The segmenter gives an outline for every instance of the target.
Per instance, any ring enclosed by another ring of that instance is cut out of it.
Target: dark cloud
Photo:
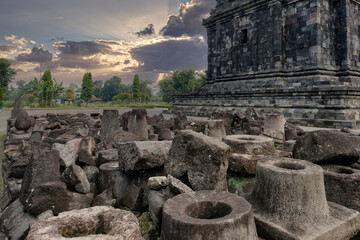
[[[99,54],[108,54],[112,52],[112,48],[108,44],[107,42],[103,41],[84,41],[82,42],[69,41],[65,42],[58,42],[54,44],[54,49],[60,52],[58,56],[59,60],[59,63],[62,67],[75,68],[96,69],[102,66],[98,59],[88,58],[94,55]]]
[[[179,15],[173,15],[169,16],[168,20],[167,25],[162,28],[160,32],[163,36],[178,37],[185,35],[190,36],[205,35],[206,31],[202,24],[203,19],[207,17],[210,12],[216,5],[216,0],[192,0],[186,4],[180,4]]]
[[[57,37],[50,40],[51,42],[60,41],[64,41],[64,37],[62,36],[58,37]]]
[[[153,24],[149,24],[148,27],[144,28],[146,29],[140,30],[141,31],[134,33],[137,35],[139,36],[137,37],[149,36],[154,34],[155,32],[155,30]]]
[[[0,45],[0,52],[13,52],[19,50],[21,50],[21,47],[20,46],[4,45]]]
[[[48,62],[52,60],[52,55],[48,50],[44,50],[42,47],[38,48],[37,46],[34,46],[30,53],[25,53],[19,54],[16,58],[17,61],[32,62],[40,63],[44,62]]]
[[[132,49],[130,52],[135,59],[144,64],[138,68],[142,71],[155,71],[153,70],[166,71],[179,70],[187,68],[192,68],[198,70],[206,68],[207,56],[207,45],[202,40],[195,38],[197,39],[185,40],[170,40],[158,43],[151,45],[144,46]]]
[[[130,64],[130,60],[125,60],[124,63],[126,65]]]

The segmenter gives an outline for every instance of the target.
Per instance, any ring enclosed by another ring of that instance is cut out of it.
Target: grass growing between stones
[[[235,173],[229,172],[228,172],[227,176],[228,190],[229,192],[234,193],[240,196],[251,193],[255,183],[255,177],[247,176],[243,176]]]
[[[151,224],[151,220],[149,211],[144,213],[137,217],[139,218],[138,219],[139,223],[142,237],[146,240],[150,239],[148,234]]]

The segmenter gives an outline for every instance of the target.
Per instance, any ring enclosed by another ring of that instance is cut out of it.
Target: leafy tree
[[[115,76],[105,82],[102,94],[102,99],[105,101],[112,101],[112,98],[117,95],[121,93],[131,93],[131,87],[132,86],[128,85],[121,84],[121,78]]]
[[[52,101],[53,91],[53,82],[50,69],[49,71],[48,69],[47,71],[45,71],[41,79],[41,85],[39,93],[41,100],[41,105],[47,107],[49,103],[50,105]]]
[[[142,104],[144,101],[147,105],[150,100],[150,96],[146,93],[142,93],[141,92],[140,97]]]
[[[75,99],[75,89],[72,87],[67,87],[66,89],[65,87],[65,92],[64,99],[70,104],[71,101],[73,101],[74,103]]]
[[[37,99],[37,98],[34,94],[30,94],[27,98],[27,102],[28,102],[30,107],[35,107]]]
[[[172,97],[171,96],[175,93],[174,84],[174,80],[171,78],[168,78],[161,80],[158,84],[160,88],[160,96],[162,96],[163,101],[166,102],[170,102],[172,101]]]
[[[203,73],[197,73],[191,69],[188,69],[180,71],[172,71],[171,76],[163,80],[158,83],[160,88],[160,94],[165,102],[171,102],[171,96],[175,94],[182,94],[188,91],[195,90],[201,88],[206,81],[206,75]]]
[[[113,97],[112,100],[113,102],[118,103],[122,103],[124,102],[129,103],[132,99],[132,95],[129,93],[123,93],[119,94]]]
[[[72,82],[69,86],[73,88],[75,88],[73,89],[77,92],[79,90],[79,86],[77,84],[73,83]]]
[[[52,100],[56,100],[54,102],[54,106],[56,103],[56,101],[60,95],[64,91],[64,87],[61,85],[63,85],[62,81],[60,84],[57,83],[55,79],[54,80],[55,82],[51,90],[52,90]]]
[[[94,95],[99,98],[101,98],[102,97],[103,83],[102,81],[98,80],[94,82],[94,88],[93,86],[94,91]]]
[[[0,106],[2,106],[5,95],[5,91],[7,90],[9,84],[14,78],[16,74],[16,72],[13,68],[9,67],[11,66],[11,62],[8,60],[4,58],[0,58]]]
[[[90,101],[94,92],[93,89],[93,85],[92,76],[90,72],[89,73],[85,73],[83,79],[82,85],[82,89],[80,98],[86,102],[87,105],[89,101]]]
[[[36,97],[41,87],[41,83],[36,77],[24,86],[24,93],[27,94],[34,94]]]
[[[140,81],[139,76],[137,73],[134,78],[133,85],[132,83],[132,88],[133,100],[137,102],[140,100]]]
[[[4,90],[5,95],[4,100],[9,101],[14,101],[18,96],[18,90],[12,86],[10,85],[7,90],[1,88],[0,89],[2,89],[3,92]]]
[[[149,88],[149,85],[153,84],[152,83],[152,81],[146,80],[140,80],[140,92],[146,94],[150,95],[149,96],[149,97],[153,96],[153,92],[151,88]]]
[[[27,81],[21,80],[20,80],[16,82],[17,88],[22,90],[25,86],[26,82]]]

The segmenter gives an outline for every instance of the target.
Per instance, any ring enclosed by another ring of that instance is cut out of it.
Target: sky
[[[115,75],[122,78],[123,84],[132,82],[134,75],[139,74],[141,79],[145,80],[158,81],[169,75],[170,71],[191,68],[198,70],[207,69],[207,44],[206,31],[202,24],[202,20],[208,17],[210,12],[216,5],[216,0],[66,0],[0,0],[0,58],[9,58],[17,72],[15,81],[20,80],[29,81],[35,77],[39,78],[45,70],[50,69],[55,79],[66,86],[72,83],[81,84],[84,73],[91,72],[94,80],[106,80]]]

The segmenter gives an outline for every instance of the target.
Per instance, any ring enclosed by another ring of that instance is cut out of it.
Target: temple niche
[[[262,113],[282,113],[290,121],[300,124],[314,126],[348,127],[357,128],[360,124],[360,23],[359,2],[354,0],[217,0],[217,5],[209,18],[204,21],[208,36],[208,81],[201,90],[184,95],[174,95],[172,111],[182,111],[198,115],[206,115],[218,109],[233,111],[244,111],[250,107],[256,108]]]

